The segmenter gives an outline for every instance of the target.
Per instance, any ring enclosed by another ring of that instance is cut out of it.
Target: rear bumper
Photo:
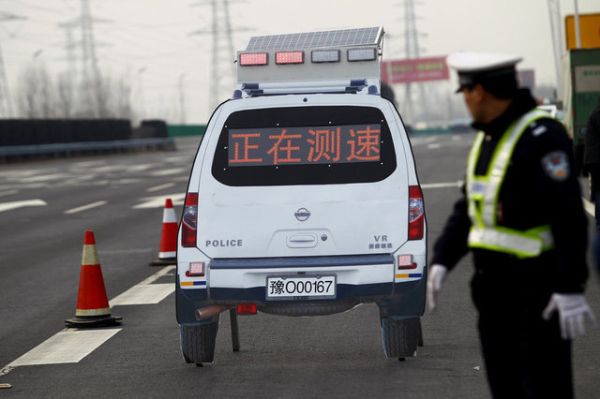
[[[390,283],[359,285],[351,285],[339,284],[336,299],[321,300],[285,301],[279,301],[273,302],[265,300],[266,287],[256,287],[244,289],[230,288],[188,289],[182,289],[177,280],[176,299],[177,320],[179,324],[197,324],[206,323],[214,320],[197,321],[195,317],[196,309],[216,303],[230,305],[246,302],[256,303],[261,311],[268,312],[271,304],[280,308],[287,305],[294,307],[300,303],[305,304],[310,303],[334,309],[339,306],[340,311],[344,310],[360,303],[376,303],[379,307],[381,316],[399,319],[417,317],[421,316],[424,312],[425,305],[426,279],[422,278],[418,280],[399,283]]]
[[[185,263],[178,264],[180,269],[177,276],[177,319],[180,324],[189,324],[202,323],[195,319],[195,310],[212,304],[229,305],[233,306],[240,303],[255,303],[262,312],[290,315],[312,315],[337,313],[351,308],[361,303],[378,303],[382,316],[396,318],[415,317],[423,314],[425,302],[425,279],[424,255],[415,258],[419,265],[418,270],[401,276],[397,273],[394,258],[391,254],[377,254],[373,255],[282,258],[230,259],[210,259],[206,277],[192,284],[181,273]],[[267,278],[272,277],[313,276],[336,276],[336,299],[301,298],[275,301],[267,299]]]

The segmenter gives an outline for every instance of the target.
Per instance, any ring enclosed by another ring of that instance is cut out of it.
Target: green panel
[[[168,133],[169,137],[192,136],[201,136],[205,133],[206,125],[168,125]]]
[[[582,139],[589,116],[592,111],[597,105],[600,99],[600,49],[581,49],[570,51],[571,72],[573,87],[573,112],[574,138],[575,144],[579,143]]]
[[[592,65],[600,63],[600,49],[580,49],[576,50],[570,50],[571,64],[572,66],[581,65]]]

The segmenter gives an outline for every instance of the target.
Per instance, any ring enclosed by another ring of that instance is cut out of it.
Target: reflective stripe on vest
[[[541,226],[525,231],[517,230],[497,225],[498,197],[511,157],[518,141],[528,126],[537,119],[548,118],[548,114],[538,110],[534,110],[526,114],[509,126],[498,142],[491,159],[487,174],[483,176],[475,176],[475,169],[481,152],[481,148],[484,138],[484,132],[478,133],[474,142],[468,159],[467,172],[467,183],[468,211],[472,226],[468,239],[469,247],[488,249],[513,254],[522,258],[538,256],[542,252],[552,247],[553,241],[549,226]]]

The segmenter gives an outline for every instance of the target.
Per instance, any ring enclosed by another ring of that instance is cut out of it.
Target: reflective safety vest
[[[468,211],[471,222],[471,227],[468,238],[468,244],[470,248],[481,248],[515,255],[520,258],[529,258],[538,256],[544,251],[553,248],[553,239],[549,225],[540,226],[524,231],[497,225],[498,197],[512,155],[517,143],[527,127],[536,120],[549,117],[545,111],[533,110],[511,124],[501,137],[494,151],[486,176],[475,176],[476,165],[481,152],[481,146],[484,139],[484,132],[479,132],[474,141],[468,160],[467,166],[466,185],[468,204]]]

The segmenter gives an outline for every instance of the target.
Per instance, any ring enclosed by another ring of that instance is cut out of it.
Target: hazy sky
[[[179,109],[179,84],[184,86],[185,116],[187,122],[203,123],[207,121],[211,47],[210,35],[189,35],[196,30],[211,30],[210,0],[90,0],[93,16],[102,20],[94,25],[100,66],[104,74],[118,77],[126,76],[132,86],[134,106],[147,117],[166,117],[176,123],[181,116]],[[492,51],[519,54],[525,58],[520,68],[535,68],[537,83],[552,84],[556,81],[547,0],[421,0],[416,3],[417,29],[426,35],[419,40],[425,56],[445,55],[460,50]],[[241,27],[248,29],[235,34],[235,49],[244,48],[250,36],[259,35],[384,25],[387,34],[384,59],[401,57],[404,44],[403,2],[399,0],[230,0],[232,28]],[[66,70],[65,30],[57,25],[78,18],[80,11],[80,0],[0,0],[0,12],[26,17],[23,21],[0,22],[0,42],[8,81],[13,95],[17,92],[20,72],[30,63],[44,63],[53,74]],[[579,0],[579,13],[600,12],[600,0]],[[574,0],[560,0],[561,16],[574,12]],[[224,99],[231,90],[221,93]]]

